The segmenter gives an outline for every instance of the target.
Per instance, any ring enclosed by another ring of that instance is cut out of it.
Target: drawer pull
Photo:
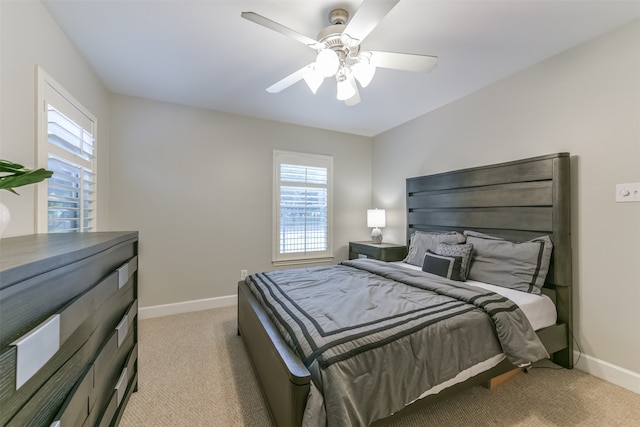
[[[26,383],[58,350],[60,346],[60,315],[56,314],[48,319],[33,330],[11,344],[17,347],[16,374],[16,390]]]
[[[116,328],[117,332],[117,336],[118,348],[121,346],[125,339],[128,334],[129,324],[128,318],[128,314],[125,314],[119,324],[118,324]]]
[[[118,273],[118,285],[119,289],[126,285],[128,281],[130,276],[137,270],[137,256],[134,256],[131,260],[124,264],[119,268],[117,269]]]
[[[128,383],[127,368],[125,367],[122,372],[115,387],[115,389],[117,400],[117,406],[119,406],[125,394],[127,387]]]
[[[126,263],[118,269],[118,287],[121,288],[127,283],[129,276],[129,265],[130,264]]]

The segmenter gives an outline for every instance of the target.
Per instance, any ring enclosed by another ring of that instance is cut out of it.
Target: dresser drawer
[[[93,361],[96,353],[105,341],[106,337],[112,335],[122,318],[134,301],[135,294],[132,277],[119,289],[118,272],[116,271],[92,290],[96,292],[93,300],[96,306],[91,314],[67,339],[57,352],[30,378],[19,389],[15,388],[18,357],[17,347],[13,346],[0,356],[0,367],[10,375],[2,375],[2,382],[0,390],[0,405],[3,409],[0,413],[0,425],[4,424],[13,413],[17,410],[27,401],[34,398],[37,391],[42,399],[54,398],[55,390],[41,386],[57,373],[70,357],[80,354],[79,348],[88,348],[80,357],[85,370],[87,364]],[[66,388],[61,390],[68,392],[83,372],[75,369],[67,372],[73,382],[68,382],[65,374],[64,384]],[[83,295],[68,306],[72,307],[77,300],[86,303],[87,299]],[[51,416],[57,412],[58,407],[53,407],[46,412]],[[113,291],[105,292],[103,285]],[[130,269],[133,273],[136,269]]]
[[[59,269],[35,276],[17,285],[7,287],[0,290],[0,340],[0,348],[4,347],[29,332],[57,312],[72,299],[85,292],[105,277],[134,257],[134,244],[121,244],[108,250],[106,254],[95,255]],[[57,291],[51,293],[52,288]]]
[[[84,371],[86,370],[88,360],[90,360],[92,351],[95,346],[95,340],[90,339],[57,370],[51,377],[47,379],[37,391],[33,394],[17,412],[6,425],[10,427],[39,426],[49,425],[55,415],[59,410],[64,402],[68,394]]]
[[[117,361],[118,352],[121,347],[123,356],[128,352],[128,360],[133,360],[133,362],[125,362],[125,370],[129,363],[132,363],[129,367],[129,375],[135,371],[133,363],[137,361],[137,346],[134,342],[134,323],[137,313],[137,301],[134,301],[129,308],[94,361],[78,383],[74,387],[65,401],[61,409],[56,416],[50,427],[82,426],[90,417],[91,409],[95,408],[96,395],[101,392],[104,387],[100,384],[105,373],[118,371],[112,364]],[[116,388],[123,394],[126,387],[119,387],[117,382]],[[97,376],[96,372],[103,373]],[[92,414],[94,419],[96,414]]]
[[[122,406],[126,396],[130,393],[137,379],[136,375],[137,371],[137,343],[127,356],[125,364],[120,373],[109,395],[108,403],[104,411],[101,415],[99,423],[99,427],[109,427],[118,413]]]
[[[101,350],[94,364],[94,388],[89,400],[90,413],[87,422],[91,425],[98,425],[99,420],[105,420],[113,415],[104,415],[110,411],[115,412],[120,402],[120,398],[113,402],[114,390],[120,390],[120,394],[125,393],[126,383],[122,389],[122,381],[123,370],[129,366],[128,372],[129,378],[137,371],[137,346],[134,339],[135,332],[133,331],[127,335],[120,346],[118,346],[118,333],[116,330],[111,338]]]
[[[137,304],[138,232],[94,232],[78,233],[40,234],[3,239],[0,261],[0,426],[95,426],[101,418],[117,384],[118,394],[114,422],[118,420],[129,395],[125,383],[131,380],[137,385]],[[100,364],[94,364],[107,342],[113,342],[116,350]],[[123,370],[133,358],[131,372]]]
[[[115,328],[109,339],[101,349],[93,364],[94,368],[94,381],[96,389],[100,389],[103,383],[109,382],[109,378],[113,378],[114,372],[118,370],[118,363],[114,363],[114,360],[123,363],[126,355],[131,349],[134,343],[133,339],[134,331],[132,327],[137,315],[137,300],[132,303]]]
[[[92,364],[76,384],[67,397],[60,410],[56,415],[50,427],[75,427],[82,426],[89,414],[89,397],[93,388],[93,366]]]

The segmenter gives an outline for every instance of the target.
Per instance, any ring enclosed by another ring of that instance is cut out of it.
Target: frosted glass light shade
[[[355,77],[363,88],[367,87],[372,80],[374,76],[376,69],[375,65],[368,62],[358,62],[352,66],[352,70]]]
[[[386,227],[386,213],[384,209],[368,209],[367,212],[367,226],[371,228]]]
[[[303,75],[305,82],[313,93],[315,94],[320,86],[324,80],[324,76],[320,73],[314,69],[313,69]]]
[[[337,99],[343,101],[347,100],[353,97],[356,93],[355,81],[351,78],[347,76],[341,77],[343,78],[338,78],[337,89]]]
[[[315,66],[315,70],[325,77],[335,75],[338,70],[340,64],[340,60],[336,52],[331,49],[322,49],[318,54],[316,60]]]
[[[354,96],[344,101],[345,105],[348,106],[354,106],[360,103],[361,101],[361,99],[359,95],[359,93],[356,89]]]

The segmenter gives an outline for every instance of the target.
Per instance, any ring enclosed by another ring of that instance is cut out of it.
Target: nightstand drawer
[[[401,261],[407,256],[407,248],[403,245],[385,243],[375,244],[370,242],[363,241],[359,242],[349,242],[349,259],[353,259],[365,257],[389,262],[394,261]]]

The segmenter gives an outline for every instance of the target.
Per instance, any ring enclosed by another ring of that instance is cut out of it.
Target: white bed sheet
[[[468,280],[464,283],[474,286],[480,287],[499,294],[509,299],[518,305],[528,319],[535,331],[555,324],[557,320],[557,314],[555,305],[547,295],[537,295],[472,280]],[[406,268],[422,271],[420,267],[400,261],[393,263]]]

